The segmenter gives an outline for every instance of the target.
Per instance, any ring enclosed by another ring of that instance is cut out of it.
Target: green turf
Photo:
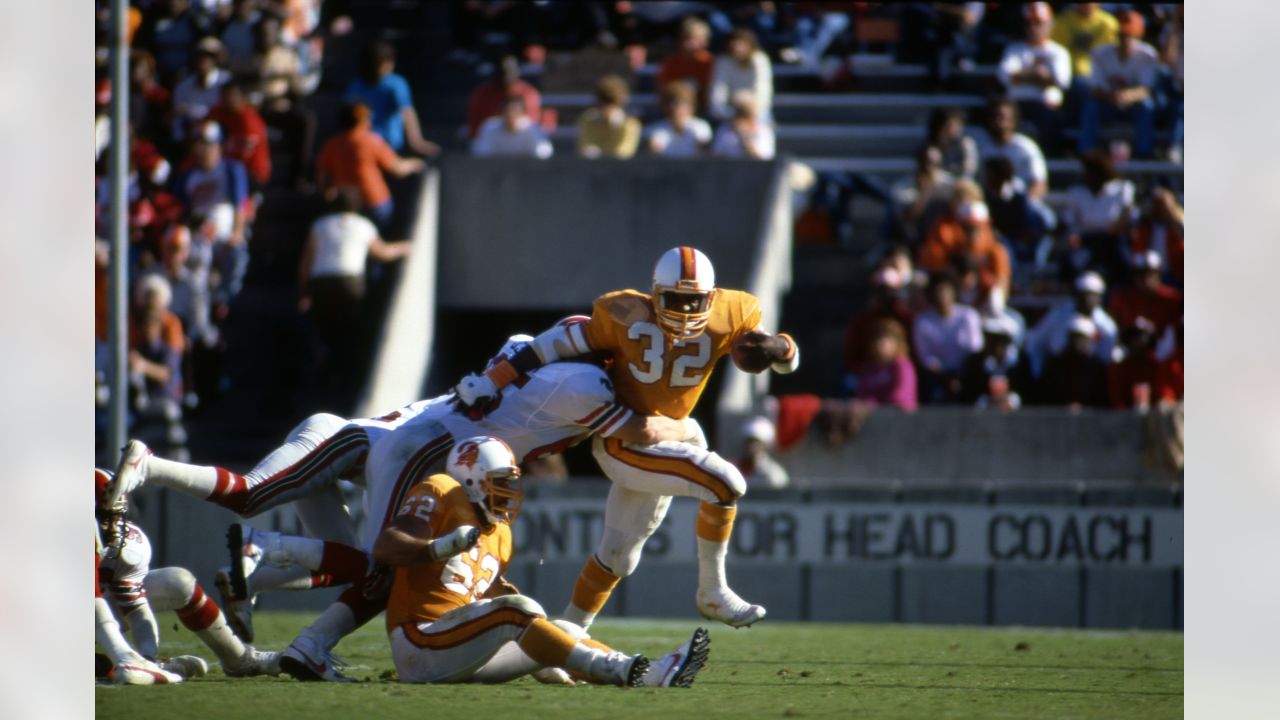
[[[709,663],[691,690],[621,689],[606,687],[551,687],[526,679],[500,686],[411,686],[378,679],[393,667],[381,624],[377,620],[340,644],[337,652],[351,664],[348,674],[364,681],[357,684],[299,684],[285,677],[232,680],[213,669],[207,677],[174,687],[100,687],[95,691],[99,717],[158,718],[200,717],[270,719],[332,717],[365,719],[448,717],[678,719],[781,717],[1026,718],[1153,718],[1183,716],[1183,639],[1181,633],[1123,632],[766,622],[745,631],[713,626]],[[680,644],[697,623],[690,621],[617,621],[597,623],[592,635],[622,650],[659,656]],[[261,649],[280,649],[309,618],[295,613],[260,613],[255,619]],[[177,626],[173,613],[160,614],[163,652],[213,657],[190,632]]]

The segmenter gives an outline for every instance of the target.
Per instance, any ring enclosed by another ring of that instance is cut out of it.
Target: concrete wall
[[[443,163],[440,227],[440,307],[450,308],[588,309],[592,299],[605,292],[625,288],[648,289],[654,262],[662,251],[681,244],[695,245],[713,260],[720,286],[742,288],[748,283],[762,248],[757,247],[761,214],[778,166],[771,162],[721,160],[692,163],[646,158],[620,161],[555,158],[550,160],[494,159],[448,156]]]
[[[1105,411],[1070,413],[1057,409],[1028,408],[1012,414],[981,413],[965,408],[931,408],[910,414],[890,410],[873,413],[856,439],[832,449],[811,434],[802,444],[778,456],[796,482],[813,485],[833,485],[862,480],[948,481],[1055,480],[1137,480],[1155,476],[1153,470],[1144,466],[1145,420],[1134,413]]]

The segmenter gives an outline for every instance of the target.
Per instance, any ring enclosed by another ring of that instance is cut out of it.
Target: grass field
[[[500,686],[409,686],[379,678],[393,669],[380,618],[343,642],[336,652],[351,664],[346,673],[363,681],[357,684],[300,684],[285,677],[229,680],[214,668],[207,677],[174,687],[97,687],[95,712],[102,718],[249,717],[259,720],[308,717],[381,718],[468,717],[545,718],[754,718],[759,717],[1048,718],[1167,718],[1183,716],[1183,636],[1179,633],[1119,632],[766,622],[745,631],[712,625],[710,662],[690,690],[620,689],[609,687],[552,687],[526,679]],[[593,627],[593,636],[622,650],[660,656],[683,642],[696,623],[692,621],[609,621]],[[262,613],[254,618],[261,649],[280,649],[310,617],[292,613]],[[160,614],[163,652],[213,657],[191,633],[179,627],[172,613]]]

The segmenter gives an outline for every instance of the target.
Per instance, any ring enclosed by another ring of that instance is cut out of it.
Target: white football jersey
[[[521,462],[566,449],[595,433],[609,437],[634,414],[616,401],[612,385],[604,371],[593,364],[562,362],[545,365],[503,388],[496,408],[477,421],[458,411],[448,395],[429,400],[419,413],[370,448],[366,465],[365,520],[362,542],[364,549],[371,550],[373,541],[410,486],[433,472],[442,472],[444,460],[455,442],[478,435],[492,435],[506,442]]]
[[[125,522],[125,540],[119,545],[108,548],[101,562],[99,578],[105,596],[109,597],[122,616],[145,601],[143,582],[150,569],[152,550],[146,534],[136,525],[131,522]]]

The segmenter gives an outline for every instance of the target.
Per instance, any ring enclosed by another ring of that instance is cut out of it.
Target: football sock
[[[593,554],[584,566],[575,584],[571,602],[563,614],[564,618],[585,628],[590,626],[596,616],[606,603],[620,578],[610,573]]]
[[[331,576],[333,584],[340,584],[348,582],[355,582],[363,578],[371,569],[369,556],[362,551],[341,543],[331,542],[324,542],[320,561],[314,569],[321,573]]]
[[[119,625],[105,599],[96,596],[95,601],[95,636],[98,643],[105,651],[108,656],[115,665],[130,662],[136,662],[142,658],[128,645],[121,632]]]
[[[156,483],[202,499],[214,499],[211,497],[220,485],[220,472],[229,474],[228,471],[210,466],[198,466],[172,461],[153,455],[147,461],[147,481]]]
[[[577,644],[569,634],[545,619],[537,618],[532,621],[518,639],[518,645],[529,657],[543,666],[552,667],[568,667],[566,664]]]
[[[728,589],[725,570],[725,559],[736,513],[736,506],[725,506],[704,502],[700,505],[695,527],[695,534],[697,538],[697,553],[699,564],[699,590]]]
[[[217,656],[224,665],[236,663],[245,653],[246,648],[239,638],[235,636],[226,623],[225,617],[216,603],[203,592],[202,588],[197,585],[186,605],[176,611],[183,625],[194,632]]]
[[[325,649],[330,650],[337,645],[339,641],[357,627],[355,615],[351,606],[340,600],[331,604],[315,620],[298,634],[309,636]]]
[[[331,584],[330,579],[301,565],[291,563],[283,566],[267,565],[259,565],[248,579],[249,583],[249,592],[251,596],[264,591],[290,591],[307,590],[317,587],[327,587]]]

